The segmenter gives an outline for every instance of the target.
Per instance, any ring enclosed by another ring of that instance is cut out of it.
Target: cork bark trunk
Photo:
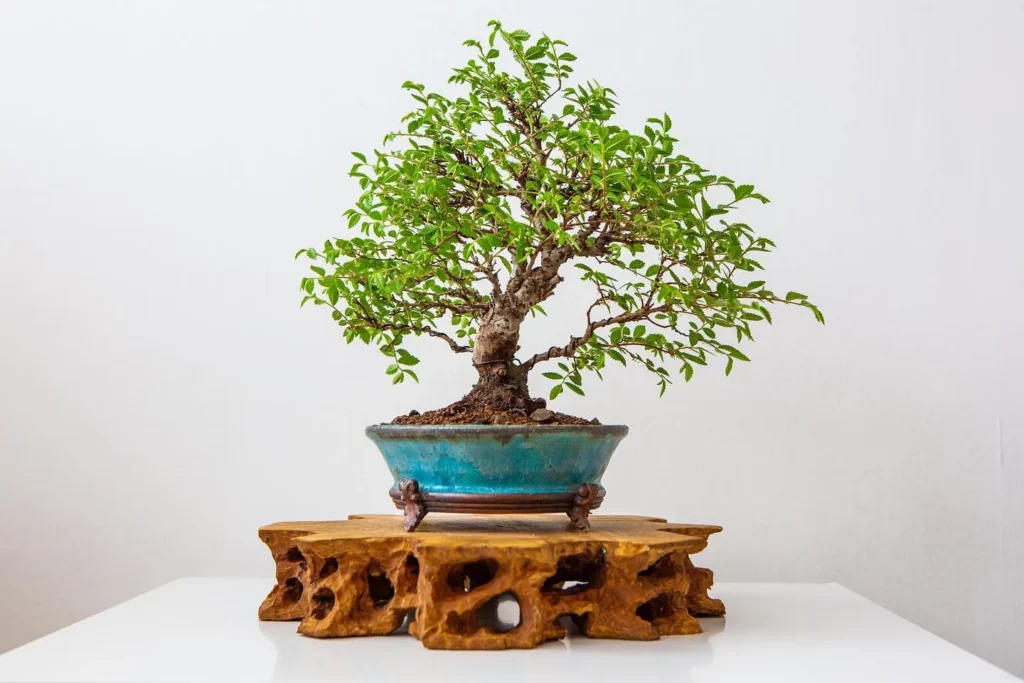
[[[528,414],[544,405],[543,401],[530,399],[528,388],[528,370],[520,367],[514,360],[519,347],[520,328],[530,310],[553,294],[556,286],[564,280],[557,272],[573,251],[568,246],[543,250],[539,265],[525,270],[514,276],[503,293],[497,293],[491,307],[483,317],[474,343],[473,362],[478,374],[478,379],[472,390],[459,402],[465,405],[479,405],[506,411],[523,410]]]
[[[478,380],[472,389],[461,401],[466,404],[486,406],[496,410],[512,411],[521,410],[528,414],[540,406],[530,398],[528,388],[528,373],[517,365],[514,360],[519,344],[520,328],[525,315],[507,305],[497,305],[483,317],[474,345],[473,362],[478,374]]]

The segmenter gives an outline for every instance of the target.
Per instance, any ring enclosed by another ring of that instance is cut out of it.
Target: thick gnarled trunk
[[[497,411],[522,412],[528,415],[542,404],[529,397],[526,372],[514,363],[496,363],[492,365],[477,368],[479,376],[477,382],[471,390],[462,400],[463,404],[484,406]]]
[[[517,274],[510,282],[504,293],[497,293],[491,307],[482,318],[473,349],[473,362],[479,377],[473,388],[462,400],[462,404],[486,406],[496,410],[523,411],[528,415],[546,404],[543,400],[531,400],[528,391],[527,378],[529,369],[521,367],[515,362],[515,355],[519,348],[519,329],[532,307],[549,298],[563,278],[557,274],[559,267],[569,256],[570,250],[565,247],[542,251],[540,265]]]
[[[470,392],[462,399],[462,403],[489,407],[496,410],[511,411],[522,411],[529,414],[540,405],[529,397],[526,371],[515,362],[515,355],[518,349],[520,327],[525,316],[512,306],[497,304],[483,318],[474,344],[473,363],[478,373],[478,380]]]

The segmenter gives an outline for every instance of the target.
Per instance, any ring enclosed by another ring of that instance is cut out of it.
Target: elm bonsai
[[[305,302],[328,308],[347,340],[373,344],[393,361],[386,370],[394,383],[418,379],[413,367],[419,362],[403,345],[410,337],[431,336],[471,359],[479,379],[463,398],[439,412],[404,418],[405,423],[472,422],[500,415],[499,422],[523,422],[546,401],[531,398],[527,381],[535,367],[553,361],[543,376],[553,381],[548,398],[555,399],[566,389],[582,395],[585,372],[600,374],[608,361],[642,366],[654,375],[661,394],[678,374],[688,382],[696,368],[722,356],[727,376],[736,361],[748,361],[738,343],[753,339],[751,324],[771,320],[770,304],[802,306],[823,323],[821,311],[800,292],[777,294],[749,274],[763,269],[757,259],[776,245],[732,216],[740,204],[769,202],[754,187],[708,171],[677,150],[669,115],[649,119],[640,134],[611,123],[617,105],[614,91],[595,82],[569,84],[576,58],[562,41],[508,29],[491,20],[487,39],[464,41],[475,55],[448,80],[464,90],[455,99],[429,91],[419,83],[403,83],[417,105],[369,156],[358,152],[350,174],[357,178],[363,193],[345,215],[353,235],[299,251],[316,262],[301,283]],[[580,330],[563,344],[521,355],[520,330],[528,315],[543,313],[542,304],[555,294],[570,268],[594,287],[594,298],[581,308]]]

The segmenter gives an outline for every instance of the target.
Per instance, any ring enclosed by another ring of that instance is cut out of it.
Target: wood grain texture
[[[566,635],[564,619],[569,617],[585,636],[651,641],[662,635],[700,633],[697,616],[722,616],[725,610],[721,602],[707,596],[714,577],[710,570],[695,567],[690,557],[706,547],[709,536],[721,530],[718,526],[673,524],[654,517],[592,515],[590,533],[579,533],[563,515],[443,516],[427,518],[412,535],[404,530],[401,515],[356,515],[343,522],[279,522],[259,529],[260,538],[269,546],[277,567],[277,583],[259,609],[262,620],[300,620],[299,633],[315,637],[382,635],[394,632],[414,616],[408,630],[430,649],[499,649],[532,647]],[[519,604],[520,622],[507,630],[486,620],[496,600],[510,596]]]

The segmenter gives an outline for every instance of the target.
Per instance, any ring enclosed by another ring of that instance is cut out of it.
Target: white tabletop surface
[[[429,651],[408,635],[320,640],[296,635],[296,622],[258,622],[255,612],[272,583],[265,579],[180,579],[0,656],[0,680],[5,681],[341,681],[514,681],[518,683],[553,680],[567,683],[600,681],[787,682],[855,681],[877,683],[892,681],[983,683],[1019,680],[836,584],[719,584],[711,592],[726,602],[728,617],[701,620],[706,633],[690,636],[670,636],[656,642],[593,640],[577,636],[532,650],[492,652]]]

